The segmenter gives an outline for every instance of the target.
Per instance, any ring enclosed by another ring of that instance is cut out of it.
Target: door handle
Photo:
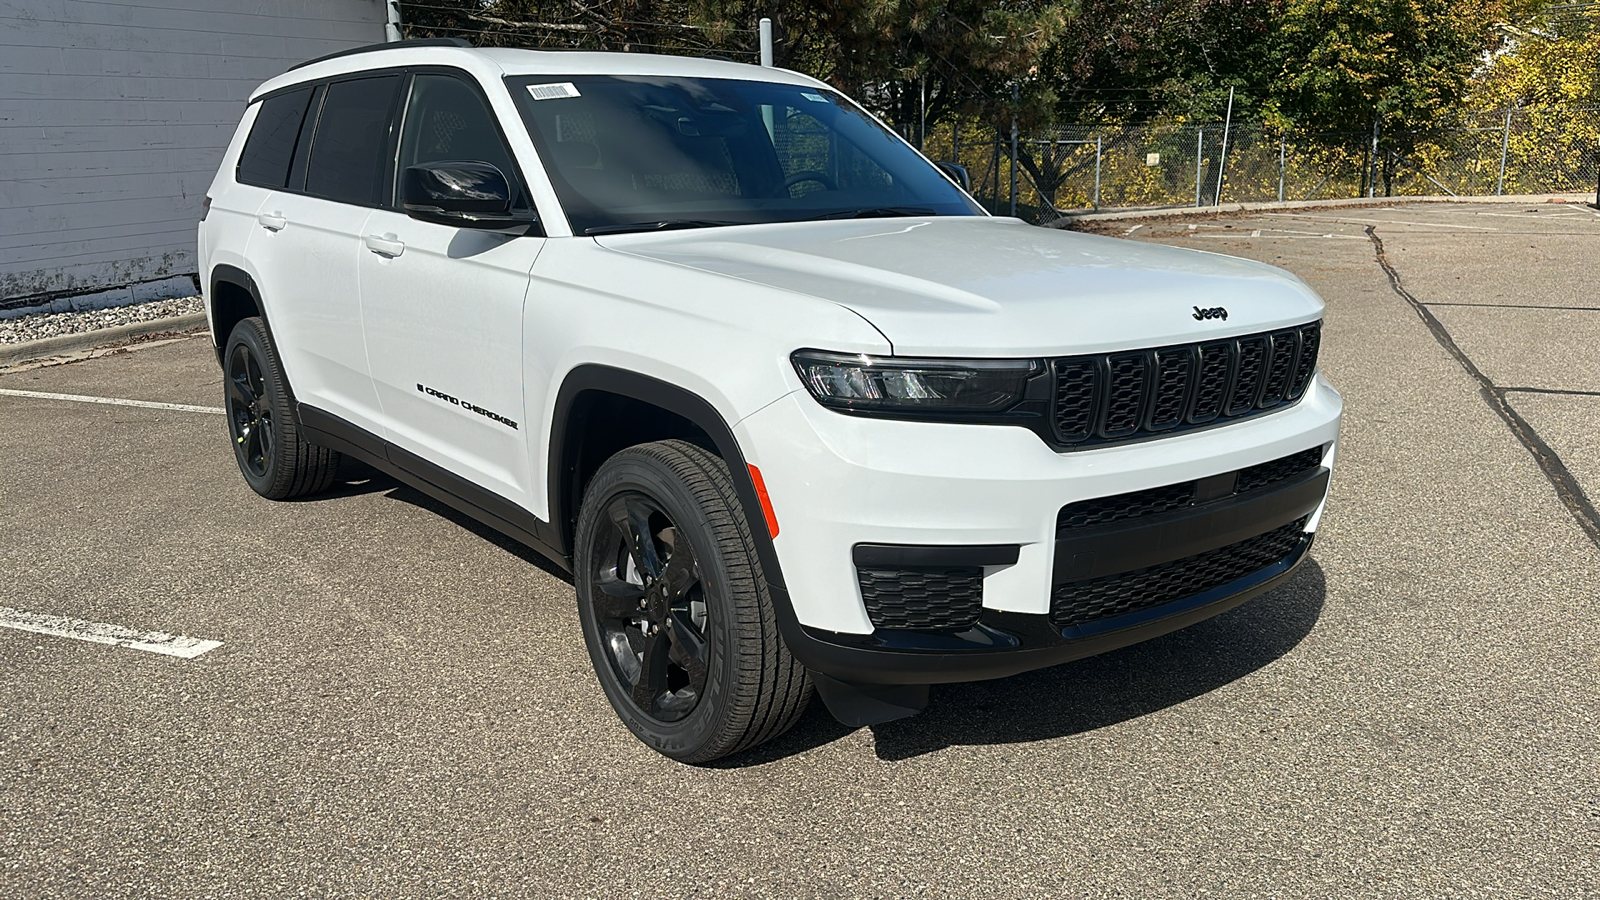
[[[271,214],[263,213],[258,214],[257,219],[260,225],[270,231],[276,232],[286,227],[287,221],[280,212]]]
[[[382,235],[365,235],[364,241],[367,248],[377,254],[391,258],[400,256],[404,252],[405,244],[396,238],[396,234],[390,233]]]

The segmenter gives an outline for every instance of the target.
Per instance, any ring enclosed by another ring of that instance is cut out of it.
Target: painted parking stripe
[[[0,395],[29,398],[124,406],[186,412],[216,415],[222,415],[226,412],[221,408],[195,405],[78,395],[10,389],[0,389]]]
[[[121,647],[187,659],[192,659],[223,645],[221,641],[199,639],[156,631],[142,632],[112,624],[91,622],[56,616],[29,613],[6,607],[0,607],[0,627]]]
[[[1422,222],[1376,218],[1365,218],[1283,213],[1262,213],[1267,216],[1325,221],[1347,224],[1401,225],[1423,227],[1438,227],[1479,231],[1497,231],[1498,229],[1485,226],[1458,225],[1440,222]]]

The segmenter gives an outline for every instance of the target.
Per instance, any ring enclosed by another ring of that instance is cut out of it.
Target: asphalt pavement
[[[1600,563],[1591,498],[1600,498],[1600,300],[1596,299],[1600,214],[1578,204],[1396,206],[1095,224],[1100,231],[1265,260],[1301,275],[1329,301],[1323,366],[1348,403],[1332,497],[1312,559],[1288,585],[1216,619],[1123,651],[1001,681],[938,687],[924,716],[873,728],[845,729],[817,704],[787,737],[711,768],[682,767],[647,750],[614,718],[588,668],[569,583],[527,551],[385,478],[364,479],[317,500],[273,504],[252,494],[236,470],[220,416],[192,410],[110,405],[0,393],[0,608],[223,642],[192,660],[0,627],[0,897],[1386,897],[1600,897]],[[221,377],[204,337],[169,341],[64,365],[0,373],[0,389],[219,407]]]

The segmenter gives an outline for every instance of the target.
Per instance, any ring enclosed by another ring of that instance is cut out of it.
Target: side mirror
[[[477,161],[442,161],[407,167],[401,175],[401,205],[406,214],[420,220],[466,228],[496,229],[535,223],[536,218],[531,212],[512,209],[513,200],[507,178],[495,165]]]
[[[966,168],[958,164],[947,162],[935,162],[936,166],[964,190],[970,191],[970,177]]]

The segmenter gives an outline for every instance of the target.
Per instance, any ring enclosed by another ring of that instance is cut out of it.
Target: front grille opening
[[[1102,445],[1205,426],[1211,423],[1250,416],[1294,402],[1303,395],[1314,374],[1320,342],[1320,321],[1294,328],[1196,344],[1052,360],[1055,382],[1053,413],[1055,438],[1069,449]]]
[[[1195,496],[1196,485],[1193,481],[1106,497],[1082,501],[1063,507],[1058,516],[1057,531],[1097,526],[1133,518],[1157,514],[1191,505]]]
[[[1064,506],[1058,514],[1057,529],[1059,537],[1075,529],[1095,527],[1132,519],[1156,515],[1191,506],[1195,500],[1198,483],[1191,481],[1076,502]],[[1326,447],[1319,446],[1240,470],[1236,474],[1234,494],[1263,489],[1308,473],[1321,465]]]
[[[1190,557],[1115,575],[1058,585],[1052,593],[1050,619],[1057,627],[1080,625],[1151,608],[1210,591],[1284,560],[1301,544],[1308,516],[1253,538]]]
[[[857,567],[858,580],[868,616],[875,628],[954,631],[967,629],[977,624],[982,612],[982,567],[909,567],[891,568]]]
[[[1319,446],[1269,462],[1239,470],[1235,491],[1241,493],[1261,489],[1298,476],[1321,465],[1325,449]]]

